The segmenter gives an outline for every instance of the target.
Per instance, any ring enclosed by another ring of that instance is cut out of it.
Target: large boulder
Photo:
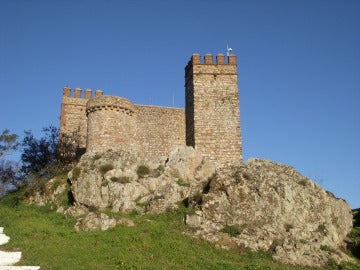
[[[159,213],[173,209],[178,207],[178,202],[184,201],[193,196],[197,196],[202,193],[209,180],[215,174],[215,169],[214,165],[203,158],[202,155],[191,147],[179,147],[170,153],[166,161],[162,163],[158,163],[146,160],[123,151],[109,151],[102,153],[88,153],[82,156],[81,160],[77,165],[69,174],[69,178],[71,182],[71,189],[76,206],[85,206],[92,209],[111,209],[116,212],[130,212],[135,211],[140,212]]]
[[[295,264],[310,266],[320,266],[331,260],[340,261],[349,259],[340,249],[344,244],[344,240],[352,227],[352,214],[349,206],[344,200],[336,198],[331,193],[326,191],[314,182],[298,173],[294,168],[266,160],[250,159],[245,165],[234,168],[224,168],[218,171],[209,186],[209,190],[203,194],[201,202],[194,214],[186,216],[186,223],[190,226],[197,228],[195,235],[216,242],[220,246],[228,248],[235,247],[245,247],[254,250],[268,250],[272,252],[274,258],[288,264]]]

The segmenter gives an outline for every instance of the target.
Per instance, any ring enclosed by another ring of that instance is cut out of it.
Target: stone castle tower
[[[203,62],[200,55],[194,54],[185,69],[185,91],[186,109],[132,104],[130,100],[121,97],[103,96],[102,91],[97,89],[94,98],[91,89],[86,90],[83,98],[81,88],[76,88],[72,97],[70,87],[64,87],[60,120],[60,134],[76,132],[80,135],[80,147],[92,152],[121,149],[129,151],[134,151],[147,158],[154,159],[166,157],[174,148],[185,144],[196,148],[205,156],[219,165],[241,164],[242,156],[238,86],[236,56],[231,54],[226,60],[224,55],[220,54],[216,56],[216,62],[213,61],[213,55],[205,55]]]
[[[72,97],[72,92],[70,87],[63,87],[63,94],[61,110],[60,123],[60,134],[77,132],[80,136],[80,148],[86,148],[87,126],[87,119],[85,111],[87,102],[93,97],[92,89],[86,89],[84,98],[82,95],[82,90],[79,88],[75,88]],[[103,92],[100,90],[95,90],[95,97],[102,96]]]
[[[225,63],[225,56],[220,54],[216,56],[216,63],[213,62],[213,56],[209,54],[204,56],[204,61],[202,64],[200,55],[194,54],[191,60],[188,64],[185,70],[186,106],[186,144],[194,147],[199,150],[205,156],[215,161],[220,160],[224,164],[240,164],[242,160],[242,150],[240,128],[239,96],[236,59],[236,55],[230,55]]]

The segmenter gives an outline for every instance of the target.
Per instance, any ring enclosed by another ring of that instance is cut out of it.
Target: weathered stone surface
[[[31,195],[26,198],[26,202],[30,204],[34,204],[39,206],[50,205],[54,208],[58,210],[58,212],[63,212],[63,206],[62,208],[63,201],[67,195],[67,180],[61,178],[55,177],[44,183],[42,188],[33,189]]]
[[[239,99],[237,68],[235,55],[228,56],[228,63],[225,63],[225,59],[224,55],[217,55],[215,64],[212,55],[208,54],[204,56],[204,63],[201,62],[201,56],[198,54],[194,54],[185,69],[185,85],[186,115],[186,143],[196,148],[205,156],[220,166],[225,165],[242,163],[242,149],[240,129],[240,122]]]
[[[270,250],[274,252],[274,258],[285,263],[312,266],[318,266],[324,264],[330,259],[337,261],[349,259],[340,249],[346,236],[352,228],[352,215],[348,204],[344,201],[335,197],[315,183],[298,173],[294,168],[266,160],[251,159],[243,166],[236,168],[225,168],[219,171],[210,184],[209,192],[203,195],[202,202],[198,211],[186,218],[186,223],[190,226],[198,228],[196,235],[223,245],[228,242],[229,235],[223,232],[230,228],[236,228],[238,235],[233,237],[230,246],[246,247],[255,250]]]
[[[72,185],[72,191],[76,206],[81,206],[92,207],[98,209],[106,209],[110,208],[113,211],[132,212],[131,211],[158,213],[171,209],[178,208],[177,203],[196,195],[201,194],[204,187],[207,183],[209,178],[215,173],[215,168],[213,164],[207,161],[196,151],[191,147],[183,147],[175,148],[163,164],[151,162],[144,159],[138,158],[127,152],[121,151],[114,152],[110,151],[103,153],[91,154],[87,153],[82,157],[80,162],[74,170],[69,175]],[[140,171],[140,169],[146,170],[146,173]]]
[[[76,206],[72,206],[68,208],[68,209],[64,211],[64,214],[67,216],[77,217],[81,217],[87,215],[89,213],[89,209],[87,207],[80,205]]]
[[[178,147],[173,150],[170,154],[166,162],[166,166],[165,175],[182,179],[187,183],[192,183],[196,180],[206,179],[212,176],[215,172],[215,168],[213,163],[203,158],[203,156],[200,152],[196,151],[191,147]]]
[[[103,213],[98,213],[90,212],[84,217],[79,219],[77,223],[75,224],[75,228],[78,232],[79,231],[106,230],[107,230],[114,227],[119,224],[122,224],[126,226],[131,227],[135,226],[134,222],[128,219],[124,218],[112,218]]]
[[[352,216],[349,206],[345,201],[338,199],[315,183],[297,172],[294,168],[267,160],[251,159],[244,165],[236,167],[225,167],[215,170],[215,166],[191,147],[180,147],[172,151],[164,163],[159,163],[140,158],[124,151],[86,154],[82,157],[78,165],[69,174],[74,206],[64,211],[66,215],[81,217],[76,225],[76,230],[108,229],[122,222],[132,222],[113,219],[102,214],[89,211],[110,209],[114,211],[159,214],[179,207],[179,202],[195,206],[195,212],[185,218],[186,224],[197,229],[193,235],[215,242],[219,248],[237,248],[245,247],[255,250],[270,250],[274,258],[285,263],[312,266],[324,265],[328,260],[342,261],[350,259],[340,250],[344,245],[344,240],[352,226]]]

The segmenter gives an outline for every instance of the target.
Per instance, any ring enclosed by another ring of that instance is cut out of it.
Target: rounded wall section
[[[124,98],[108,96],[100,96],[89,100],[86,105],[87,123],[87,152],[102,152],[110,149],[114,150],[119,149],[130,151],[134,149],[137,145],[136,139],[136,119],[135,114],[136,110],[134,104],[130,101]]]

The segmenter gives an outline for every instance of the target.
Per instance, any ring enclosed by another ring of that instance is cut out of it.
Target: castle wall
[[[199,150],[204,155],[219,165],[231,164],[235,165],[242,163],[242,151],[240,127],[239,97],[236,56],[231,54],[226,60],[224,55],[217,55],[214,63],[212,55],[205,55],[203,62],[199,54],[194,54],[185,69],[185,83],[186,109],[182,109],[140,105],[135,105],[130,101],[124,98],[107,96],[103,96],[101,90],[97,90],[94,98],[91,89],[85,90],[84,95],[79,87],[74,90],[73,96],[69,87],[64,88],[60,121],[60,130],[61,134],[77,132],[81,138],[80,147],[86,147],[86,151],[101,152],[110,149],[121,149],[132,151],[149,158],[164,158],[175,146],[189,145]]]
[[[199,54],[194,54],[186,69],[185,81],[186,93],[186,143],[200,150],[204,155],[222,165],[227,164],[240,164],[242,161],[242,151],[241,144],[239,103],[236,56],[231,55],[226,63],[224,55],[218,55],[213,63],[213,55],[205,55],[203,63]]]
[[[185,145],[185,113],[184,109],[140,105],[136,105],[137,111],[137,137],[140,149],[140,152],[149,157],[154,158],[160,158],[168,155],[170,151],[175,148],[173,147]]]

